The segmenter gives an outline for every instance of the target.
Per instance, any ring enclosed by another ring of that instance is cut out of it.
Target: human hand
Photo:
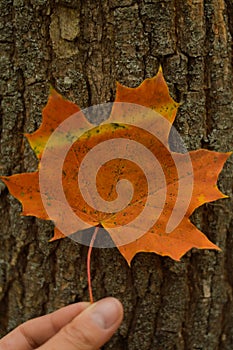
[[[22,324],[0,340],[0,350],[30,350],[34,349],[43,350],[96,350],[110,339],[119,326],[123,318],[123,308],[120,302],[114,298],[108,297],[93,304],[82,302],[64,307],[50,314],[30,320]]]

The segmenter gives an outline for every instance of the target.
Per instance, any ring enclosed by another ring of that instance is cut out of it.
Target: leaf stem
[[[94,242],[96,238],[98,232],[99,226],[96,226],[90,242],[90,243],[87,256],[87,270],[88,284],[89,296],[90,302],[92,305],[94,301],[93,298],[92,290],[91,279],[91,254]]]

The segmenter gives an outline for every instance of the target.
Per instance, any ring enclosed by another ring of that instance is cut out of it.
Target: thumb
[[[123,308],[121,303],[115,298],[108,297],[97,302],[91,305],[64,327],[53,337],[39,348],[41,350],[49,350],[53,349],[60,350],[96,350],[110,339],[119,326],[123,318]]]

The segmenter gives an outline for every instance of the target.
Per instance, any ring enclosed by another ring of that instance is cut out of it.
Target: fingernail
[[[107,329],[114,325],[117,320],[119,319],[121,307],[120,303],[117,299],[113,298],[106,298],[99,301],[91,306],[92,309],[91,316],[94,322],[100,327],[104,329]]]

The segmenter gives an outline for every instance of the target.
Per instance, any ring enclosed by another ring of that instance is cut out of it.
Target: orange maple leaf
[[[178,260],[191,248],[210,249],[219,249],[216,245],[208,240],[206,236],[191,223],[189,218],[196,208],[205,203],[226,197],[217,187],[217,178],[225,162],[231,153],[220,153],[201,149],[196,151],[181,153],[172,152],[169,147],[168,139],[179,104],[172,99],[162,73],[161,68],[155,77],[144,81],[138,88],[128,88],[117,83],[116,98],[109,119],[97,126],[90,123],[76,105],[66,100],[54,90],[51,90],[48,102],[43,111],[42,125],[34,134],[25,134],[39,161],[39,170],[33,173],[18,174],[1,178],[11,192],[23,205],[22,215],[31,215],[54,222],[55,226],[54,240],[92,226],[101,226],[107,230],[121,253],[129,264],[137,252],[152,252]],[[95,154],[83,169],[83,163],[89,153],[100,146],[102,142],[107,142],[104,149]],[[96,171],[96,191],[88,189],[89,183],[95,180]],[[157,162],[153,168],[150,161],[153,155]],[[101,210],[101,204],[104,200],[107,210]],[[80,179],[80,172],[86,169],[85,175]],[[99,165],[100,155],[106,160]],[[135,148],[133,153],[128,151],[131,146]],[[124,181],[125,179],[131,182],[131,187]],[[67,211],[67,205],[74,215]],[[155,179],[153,185],[147,183]],[[60,175],[56,177],[57,169]],[[76,217],[81,218],[77,222]]]

